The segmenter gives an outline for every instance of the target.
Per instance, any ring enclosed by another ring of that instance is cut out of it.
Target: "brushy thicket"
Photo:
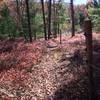
[[[92,20],[93,26],[93,30],[96,31],[100,31],[100,8],[90,8],[89,11],[90,16]]]
[[[89,10],[89,15],[92,21],[93,25],[93,31],[99,32],[100,30],[100,1],[96,2],[97,1],[94,1],[94,5],[89,7],[88,12]]]
[[[22,18],[21,23],[20,31],[18,29],[17,23],[14,17],[11,16],[10,13],[14,13],[15,12],[11,12],[6,4],[1,10],[0,13],[1,18],[0,19],[0,37],[4,37],[2,38],[8,37],[12,38],[15,37],[20,36],[20,35],[25,37],[27,39],[29,37],[28,32],[28,27],[27,16],[26,9],[23,10],[23,14],[21,11],[22,14],[21,15]],[[42,11],[41,11],[39,6],[41,5],[39,4],[38,4],[34,2],[35,3],[31,3],[29,4],[30,10],[30,16],[31,24],[32,34],[34,38],[36,34],[37,38],[43,37],[44,35],[43,19],[43,16]],[[59,25],[60,29],[64,29],[64,26],[69,26],[65,24],[68,22],[66,21],[69,16],[68,15],[67,13],[66,15],[66,11],[65,7],[66,8],[64,4],[62,3],[58,5],[57,6],[58,12],[59,20],[57,19],[54,27],[53,23],[54,25],[54,20],[51,21],[51,30],[53,33],[55,27],[57,31],[58,26],[57,26],[59,22],[60,27]],[[48,16],[48,15],[47,11],[45,14],[46,16],[46,20]],[[52,12],[53,14],[53,11]],[[53,18],[53,15],[52,16]]]
[[[14,20],[10,15],[10,13],[8,7],[5,5],[2,9],[0,13],[1,17],[0,20],[0,37],[11,37],[11,38],[16,36],[17,35],[17,31],[16,28],[17,30],[16,24]]]
[[[17,23],[14,17],[13,17],[9,14],[11,13],[7,5],[6,5],[1,9],[0,14],[0,38],[3,38],[8,37],[12,38],[20,36],[24,36],[26,40],[27,38],[28,40],[29,35],[28,34],[28,28],[27,17],[26,10],[24,10],[22,15],[20,16],[24,19],[23,20],[21,23],[21,28],[19,25],[20,29],[19,31],[17,24]],[[30,16],[32,32],[33,37],[37,36],[37,38],[44,37],[43,19],[43,15],[41,10],[40,12],[39,4],[38,4],[34,2],[35,3],[30,3]],[[60,18],[58,20],[57,18],[54,26],[54,20],[51,21],[51,30],[53,34],[55,28],[57,31],[58,29],[57,30],[58,26],[59,23],[59,27],[63,33],[65,33],[67,32],[68,35],[68,32],[71,32],[71,23],[70,12],[66,8],[66,4],[60,3],[58,6],[57,4],[58,14],[57,16]],[[93,6],[88,8],[89,15],[92,21],[93,25],[93,31],[98,32],[100,31],[100,5],[96,6],[98,5],[91,5]],[[76,10],[75,8],[75,29],[76,31],[80,31],[81,27],[80,22],[84,23],[83,22],[81,18],[80,20],[80,11],[78,7]],[[48,16],[47,11],[45,14],[46,14],[46,19]],[[53,10],[52,12],[52,18],[53,16]]]

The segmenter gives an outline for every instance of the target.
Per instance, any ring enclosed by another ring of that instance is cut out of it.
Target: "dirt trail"
[[[17,98],[19,100],[87,100],[87,91],[88,93],[87,79],[85,71],[86,67],[85,63],[83,63],[83,59],[81,59],[80,55],[78,55],[77,55],[76,59],[74,56],[75,49],[76,51],[79,49],[84,49],[84,43],[80,42],[81,41],[85,39],[77,37],[77,35],[73,40],[72,42],[72,39],[70,39],[66,42],[63,38],[63,42],[62,45],[58,45],[57,47],[51,48],[47,48],[44,54],[38,63],[34,64],[34,66],[27,68],[24,70],[27,75],[26,79],[22,80],[19,84],[15,79],[15,83],[9,82],[11,83],[6,83],[1,86],[2,87],[0,95],[6,95],[11,96],[10,100],[17,100],[15,99]],[[10,99],[3,99],[5,100],[9,100]],[[78,54],[80,53],[78,51]],[[79,38],[79,40],[77,39]],[[9,91],[9,95],[8,93]]]
[[[60,93],[59,95],[63,95],[62,94],[64,95],[58,98],[58,94],[57,93],[57,97],[55,97],[56,95],[56,91],[64,86],[66,86],[72,82],[78,79],[79,77],[79,75],[78,71],[82,70],[81,68],[77,69],[78,68],[72,68],[74,67],[69,64],[71,63],[67,58],[67,57],[64,58],[63,59],[64,55],[61,51],[57,51],[57,49],[53,50],[48,49],[46,54],[43,57],[40,63],[32,67],[34,68],[31,69],[31,73],[29,74],[29,78],[26,83],[27,83],[28,86],[30,86],[29,89],[30,91],[28,92],[32,94],[30,96],[36,100],[57,100],[55,99],[60,100],[67,100],[68,96],[66,91],[66,96],[64,93]],[[66,55],[70,57],[72,55],[68,54],[65,54],[66,57]],[[81,76],[82,72],[80,75]],[[63,92],[63,90],[61,91]],[[26,92],[25,94],[27,94]],[[61,60],[63,61],[60,61]]]
[[[13,92],[9,96],[13,94],[12,98],[19,98],[19,100],[24,100],[21,98],[25,98],[25,100],[56,100],[67,100],[68,96],[66,93],[68,93],[68,91],[64,94],[63,92],[66,90],[62,90],[61,93],[56,94],[56,90],[57,91],[64,86],[66,86],[75,80],[77,80],[79,76],[79,75],[78,71],[82,69],[80,68],[78,69],[71,65],[71,63],[67,58],[72,56],[68,53],[65,53],[58,49],[58,48],[53,50],[53,49],[48,48],[47,51],[42,58],[40,63],[38,63],[29,69],[27,69],[28,77],[28,79],[26,80],[24,80],[25,85],[23,88],[19,83],[19,86],[17,90],[10,90]],[[6,93],[8,94],[7,91]],[[56,96],[57,94],[57,98]]]

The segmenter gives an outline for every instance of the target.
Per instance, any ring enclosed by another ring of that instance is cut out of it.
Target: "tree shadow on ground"
[[[93,63],[94,77],[95,85],[98,98],[99,98],[98,100],[100,99],[100,44],[100,40],[95,40],[93,44]]]
[[[86,76],[85,76],[83,77],[82,77],[76,81],[72,82],[69,82],[71,83],[67,85],[65,84],[66,85],[62,85],[59,87],[60,88],[56,90],[53,95],[48,97],[46,100],[88,100],[88,81]]]
[[[45,100],[88,100],[88,81],[87,74],[84,74],[84,71],[83,74],[80,70],[81,66],[84,70],[84,64],[86,67],[86,62],[84,58],[84,54],[81,52],[79,51],[81,50],[77,50],[73,53],[75,54],[69,55],[62,55],[62,58],[60,60],[61,63],[69,60],[71,62],[66,66],[64,67],[68,67],[69,71],[70,69],[69,74],[71,73],[75,73],[74,74],[79,77],[78,78],[77,80],[75,79],[71,81],[67,84],[63,84],[63,81],[61,84],[59,88],[54,92],[52,96],[50,96]],[[65,74],[67,71],[66,69],[66,71]],[[77,72],[76,70],[77,68]]]
[[[13,48],[17,48],[17,44],[14,39],[8,39],[10,40],[5,40],[0,42],[0,54],[6,54],[6,56],[10,54],[11,53],[12,53]],[[10,62],[10,61],[8,57],[8,60],[5,60],[4,57],[4,55],[1,60],[0,58],[0,72],[4,70],[8,70],[13,67],[11,66],[16,63],[15,59],[12,59],[14,60]],[[10,63],[9,64],[8,66],[7,64],[9,61]],[[16,59],[16,56],[15,57]]]

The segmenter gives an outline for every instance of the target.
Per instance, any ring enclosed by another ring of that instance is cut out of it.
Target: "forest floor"
[[[86,55],[86,51],[85,38],[83,34],[77,34],[76,36],[72,38],[69,36],[62,36],[62,44],[59,43],[59,37],[55,39],[53,39],[46,41],[42,39],[35,41],[32,42],[34,43],[25,43],[23,39],[24,38],[21,38],[13,40],[1,40],[0,43],[0,100],[88,100],[88,79],[87,74]],[[95,53],[96,56],[94,57],[95,59],[94,63],[96,63],[96,68],[100,66],[99,60],[100,58],[99,54],[100,52],[100,47],[99,42],[100,38],[100,34],[94,33],[93,35],[93,39],[94,41],[93,46]],[[100,71],[96,72],[100,74]]]

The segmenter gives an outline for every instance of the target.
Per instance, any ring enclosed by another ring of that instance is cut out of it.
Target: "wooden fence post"
[[[88,70],[89,84],[89,100],[97,100],[96,96],[95,83],[94,82],[93,69],[92,65],[94,64],[92,64],[93,60],[93,54],[92,41],[92,27],[91,20],[87,18],[86,20],[85,18],[84,24],[84,28],[85,34],[84,34],[86,39],[86,43],[87,57],[87,62]]]

